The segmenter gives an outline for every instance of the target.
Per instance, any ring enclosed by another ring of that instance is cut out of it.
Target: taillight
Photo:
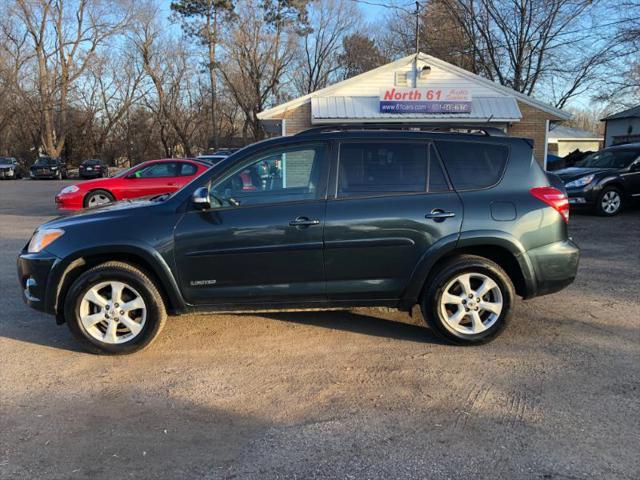
[[[569,204],[567,195],[559,189],[548,186],[543,187],[536,187],[531,189],[530,192],[534,197],[542,201],[556,210],[562,217],[567,224],[569,220]]]

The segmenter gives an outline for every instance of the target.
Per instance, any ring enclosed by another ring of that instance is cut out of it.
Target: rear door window
[[[428,145],[424,143],[385,143],[370,142],[366,143],[341,143],[340,150],[338,176],[338,196],[342,198],[349,197],[368,196],[422,192],[426,192],[426,186],[428,166]]]
[[[509,152],[508,148],[504,145],[475,142],[436,141],[436,145],[454,187],[458,190],[470,190],[488,188],[498,183],[505,169]]]

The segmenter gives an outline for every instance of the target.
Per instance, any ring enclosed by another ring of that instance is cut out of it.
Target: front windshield
[[[44,157],[46,158],[39,158],[35,163],[36,166],[41,166],[54,165],[56,164],[56,160],[52,158]]]
[[[124,177],[126,176],[134,170],[134,169],[139,167],[141,165],[135,165],[135,166],[128,168],[117,173],[113,175],[113,177],[118,178]]]
[[[633,150],[604,150],[592,154],[586,157],[582,160],[576,163],[576,167],[591,168],[610,168],[621,169],[629,167],[634,160],[640,155],[640,152]]]

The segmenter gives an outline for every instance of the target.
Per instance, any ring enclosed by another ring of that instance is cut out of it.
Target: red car
[[[90,180],[63,188],[55,198],[56,203],[61,210],[73,210],[105,204],[121,200],[171,193],[177,190],[208,169],[210,165],[198,161],[183,159],[164,159],[144,162],[109,178]]]

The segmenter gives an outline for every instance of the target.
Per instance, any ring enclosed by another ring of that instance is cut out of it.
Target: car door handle
[[[291,226],[302,227],[316,225],[320,224],[320,221],[315,219],[310,219],[306,217],[297,217],[296,219],[289,222],[290,227]]]
[[[445,211],[441,209],[433,209],[431,212],[425,215],[425,218],[430,219],[432,219],[436,221],[444,221],[444,219],[449,218],[455,217],[455,212]]]

